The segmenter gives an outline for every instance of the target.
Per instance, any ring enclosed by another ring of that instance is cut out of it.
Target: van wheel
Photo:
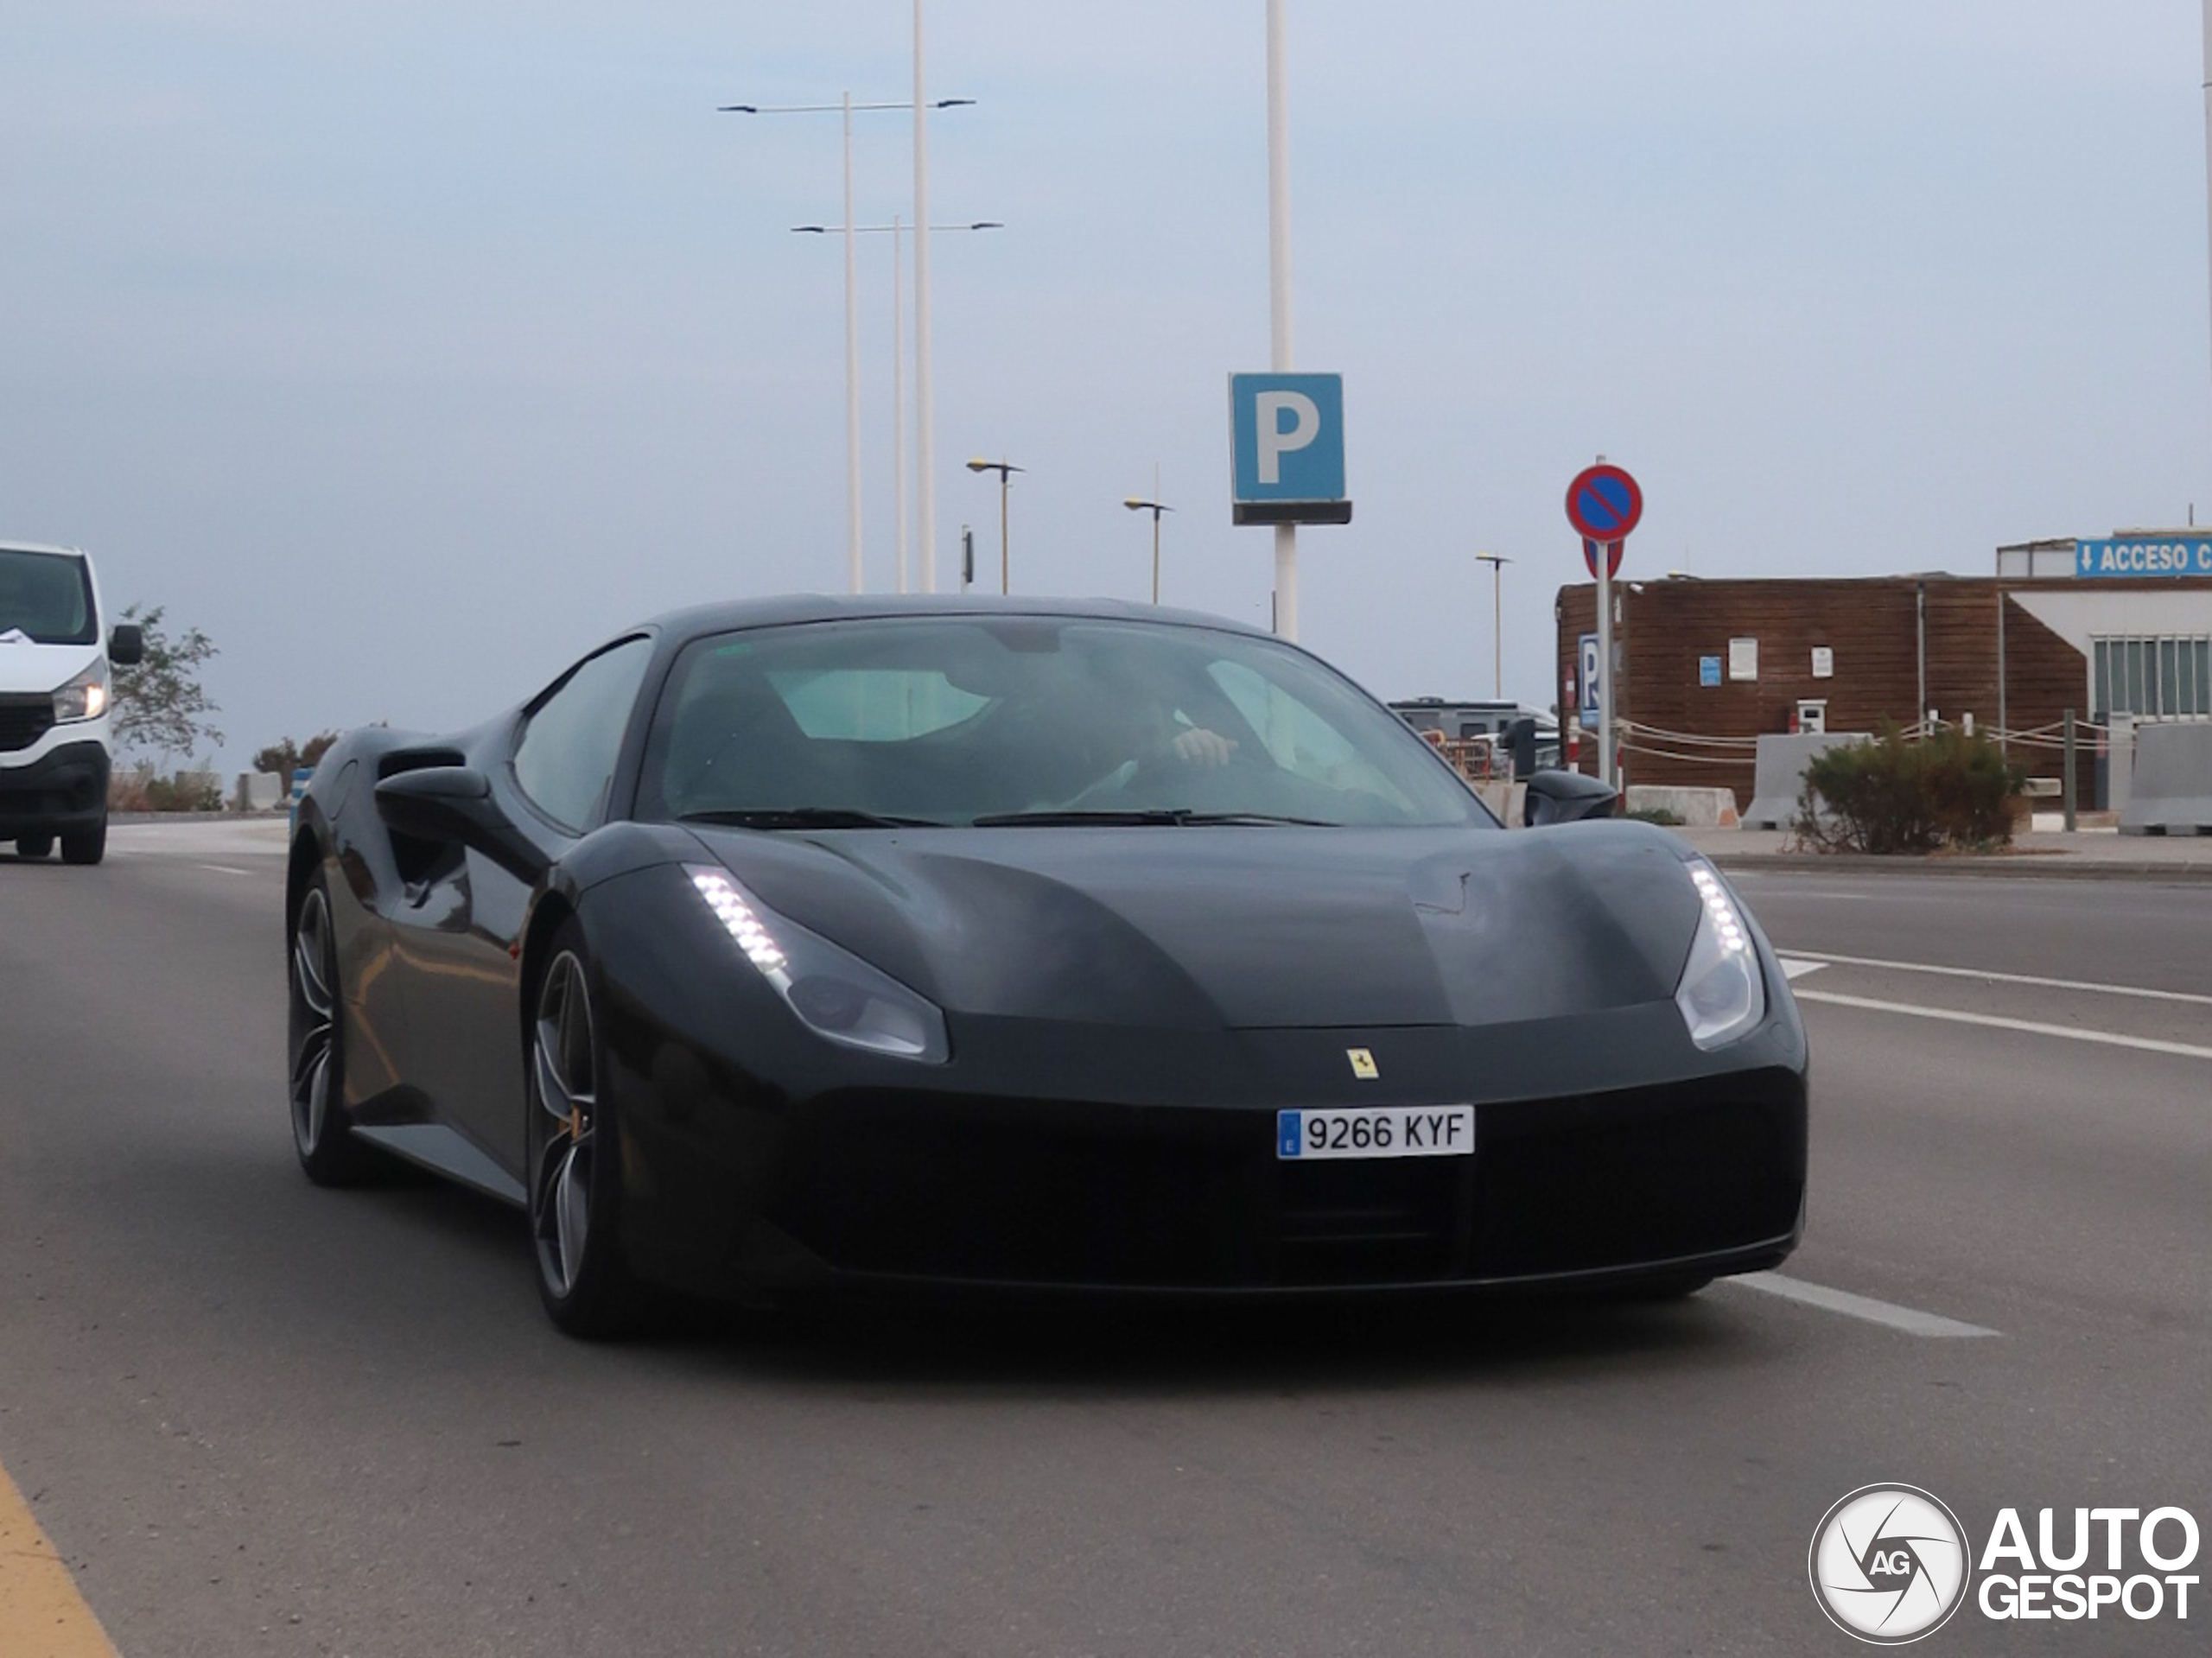
[[[49,833],[19,835],[15,843],[18,857],[29,861],[42,860],[48,856],[53,848],[54,836]]]
[[[107,831],[107,823],[104,816],[94,827],[86,830],[65,832],[60,836],[61,856],[66,864],[81,866],[97,865],[103,861]]]

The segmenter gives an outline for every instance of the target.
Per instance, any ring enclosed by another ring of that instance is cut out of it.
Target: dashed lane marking
[[[1786,980],[1792,981],[1818,970],[1827,965],[1827,962],[1782,955],[1777,956],[1777,960],[1784,973]]]
[[[1726,1278],[1720,1283],[1752,1290],[1924,1337],[1941,1338],[1996,1337],[1999,1333],[1994,1330],[1770,1272],[1762,1272]]]
[[[4,1470],[0,1470],[0,1650],[13,1658],[117,1658],[115,1648],[79,1592],[67,1564],[59,1557]]]
[[[1826,992],[1800,990],[1796,992],[1796,1001],[1831,1005],[2036,1035],[2186,1058],[2212,1059],[2212,1047],[2024,1020],[1895,1002]]]

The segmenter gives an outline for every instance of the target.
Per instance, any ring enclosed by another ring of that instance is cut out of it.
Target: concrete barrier
[[[287,781],[280,773],[238,773],[233,801],[234,809],[242,811],[272,811],[285,800]]]
[[[1731,829],[1740,827],[1734,791],[1725,788],[1695,788],[1665,785],[1631,785],[1627,791],[1626,806],[1629,812],[1657,810],[1673,814],[1684,827]]]
[[[1796,821],[1806,767],[1815,756],[1833,746],[1869,741],[1869,733],[1824,733],[1821,734],[1762,734],[1757,740],[1754,797],[1750,808],[1741,815],[1740,828],[1746,829],[1791,829]]]
[[[1520,829],[1526,788],[1525,784],[1494,779],[1474,785],[1475,791],[1493,813],[1510,829]]]
[[[2134,759],[2131,792],[2119,819],[2122,835],[2212,835],[2212,723],[2157,723],[2137,725],[2134,733]]]

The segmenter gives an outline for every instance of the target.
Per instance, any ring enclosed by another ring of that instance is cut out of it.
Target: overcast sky
[[[151,602],[213,635],[229,769],[265,740],[372,720],[444,729],[495,712],[623,623],[683,602],[844,585],[842,334],[838,245],[788,229],[838,216],[837,121],[717,115],[717,104],[903,98],[912,82],[906,0],[376,4],[72,3],[0,10],[0,536],[80,544],[97,555],[111,603]],[[1553,594],[1581,568],[1560,505],[1567,477],[1600,451],[1638,473],[1648,499],[1627,575],[1988,571],[1998,543],[2177,522],[2212,506],[2212,411],[2199,8],[2184,0],[1290,0],[1293,203],[1299,365],[1344,373],[1354,524],[1301,537],[1302,638],[1381,696],[1489,694],[1491,585],[1477,550],[1505,553],[1506,690],[1550,703]],[[1268,532],[1230,526],[1225,374],[1268,359],[1262,0],[930,1],[931,92],[979,98],[931,127],[935,216],[1010,226],[934,243],[940,569],[953,578],[963,521],[995,576],[996,488],[960,466],[973,453],[1013,459],[1016,590],[1144,596],[1147,522],[1119,504],[1161,473],[1169,601],[1264,623],[1272,575]],[[862,242],[869,581],[892,582],[889,246]],[[862,117],[856,157],[862,222],[911,213],[910,127]]]

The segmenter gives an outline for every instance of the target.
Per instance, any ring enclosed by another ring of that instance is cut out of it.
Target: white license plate
[[[1474,1113],[1471,1105],[1433,1107],[1378,1107],[1278,1111],[1277,1152],[1278,1159],[1368,1159],[1471,1154],[1474,1148]]]

